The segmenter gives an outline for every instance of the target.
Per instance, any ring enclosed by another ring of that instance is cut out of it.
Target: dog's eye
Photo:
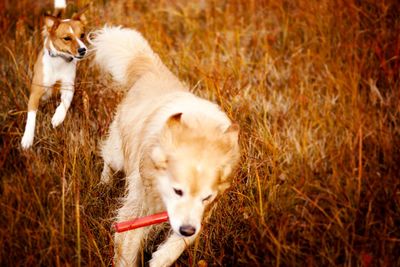
[[[179,189],[174,188],[174,192],[179,196],[183,196],[183,191]]]
[[[81,39],[84,38],[85,34],[83,32],[80,36]]]
[[[212,197],[211,193],[210,195],[203,199],[202,201],[204,202],[208,200]]]
[[[67,37],[69,36],[62,38],[66,41],[70,41],[71,39],[71,37]]]

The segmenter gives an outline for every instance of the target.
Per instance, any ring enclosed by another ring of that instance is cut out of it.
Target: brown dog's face
[[[86,55],[87,49],[83,41],[85,37],[84,29],[86,22],[85,18],[82,13],[81,15],[74,16],[70,19],[61,20],[55,17],[51,16],[45,16],[45,35],[47,38],[45,42],[45,47],[54,55],[60,55],[69,58],[81,59]]]

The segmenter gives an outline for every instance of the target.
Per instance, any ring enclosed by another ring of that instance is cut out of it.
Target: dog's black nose
[[[79,56],[80,55],[82,56],[85,55],[86,51],[86,48],[82,47],[78,49]]]
[[[190,225],[184,225],[179,228],[180,235],[181,233],[184,236],[191,236],[196,232],[196,228]]]

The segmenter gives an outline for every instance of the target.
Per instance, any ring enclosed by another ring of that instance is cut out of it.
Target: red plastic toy
[[[113,226],[114,230],[119,233],[127,231],[134,229],[143,227],[168,221],[168,216],[167,212],[161,212],[163,213],[159,213],[147,216],[141,218],[137,218],[132,220],[116,223]]]

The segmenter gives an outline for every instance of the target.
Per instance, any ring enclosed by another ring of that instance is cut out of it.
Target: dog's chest
[[[58,81],[72,84],[73,86],[76,72],[76,61],[66,62],[63,58],[59,57],[52,57],[47,54],[45,54],[42,59],[43,73],[43,80],[44,84],[50,86],[54,85]]]

